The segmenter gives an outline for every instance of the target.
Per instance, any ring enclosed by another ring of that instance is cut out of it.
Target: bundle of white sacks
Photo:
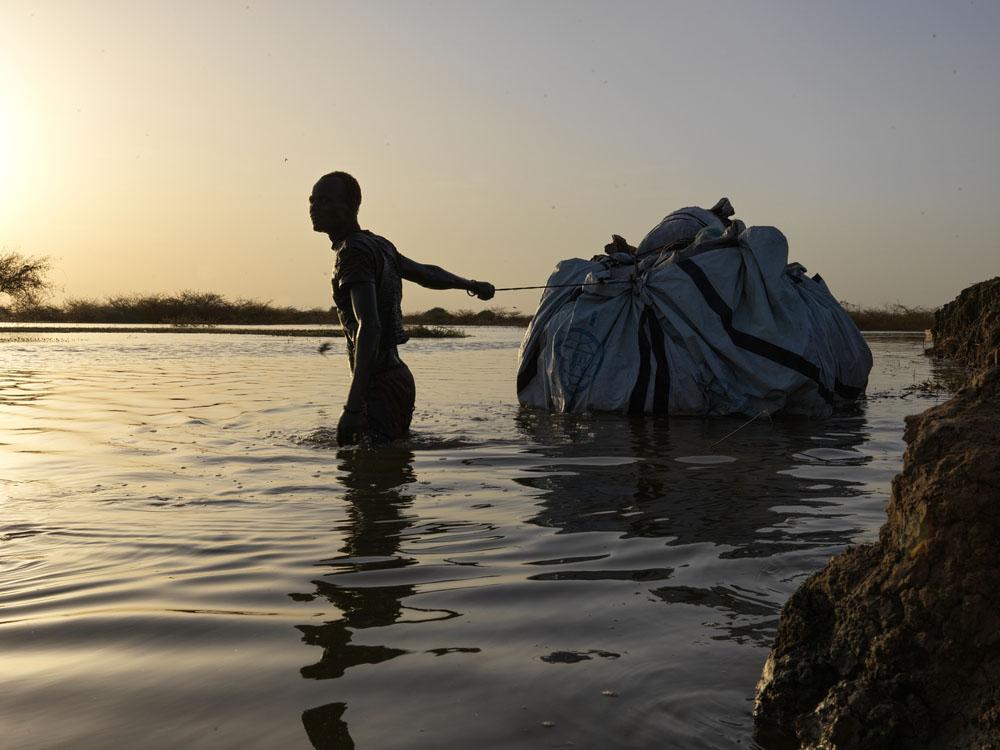
[[[731,219],[733,206],[724,198],[710,210],[694,207],[672,212],[634,249],[619,238],[594,260],[568,259],[557,264],[519,351],[517,386],[520,403],[560,412],[667,413],[681,415],[734,415],[785,414],[826,416],[863,395],[872,365],[871,352],[856,326],[818,274],[810,277],[799,263],[788,263],[787,239],[776,227],[749,227]]]

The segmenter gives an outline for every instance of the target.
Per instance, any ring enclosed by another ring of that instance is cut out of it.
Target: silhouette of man
[[[492,284],[462,278],[437,266],[417,263],[400,254],[389,240],[359,227],[358,212],[361,202],[361,189],[355,178],[344,172],[333,172],[320,178],[313,188],[309,201],[313,230],[329,235],[336,258],[332,282],[334,299],[345,333],[352,377],[347,399],[338,424],[337,439],[340,445],[358,444],[364,436],[376,444],[404,437],[408,432],[415,402],[415,385],[411,372],[399,357],[397,346],[409,340],[403,329],[401,306],[403,278],[431,289],[464,289],[483,300],[492,299],[495,290]]]

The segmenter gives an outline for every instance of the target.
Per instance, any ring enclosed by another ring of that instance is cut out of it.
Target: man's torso
[[[374,283],[381,330],[376,370],[384,370],[399,362],[396,346],[409,340],[403,329],[401,308],[402,288],[399,253],[387,239],[366,230],[360,230],[351,234],[336,249],[336,259],[332,283],[334,300],[346,336],[350,361],[353,370],[358,324],[350,298],[350,287],[359,283]]]

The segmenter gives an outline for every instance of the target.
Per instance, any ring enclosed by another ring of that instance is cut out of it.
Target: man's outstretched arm
[[[489,300],[494,296],[495,290],[492,284],[463,278],[456,275],[436,265],[418,263],[400,255],[400,271],[403,279],[416,283],[427,288],[440,290],[459,289],[469,291],[482,300]]]

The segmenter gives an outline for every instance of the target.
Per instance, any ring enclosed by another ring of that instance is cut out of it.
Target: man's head
[[[327,233],[335,240],[344,239],[357,225],[357,216],[361,201],[361,191],[357,180],[348,173],[337,171],[323,176],[316,183],[309,198],[311,216],[314,231]]]

